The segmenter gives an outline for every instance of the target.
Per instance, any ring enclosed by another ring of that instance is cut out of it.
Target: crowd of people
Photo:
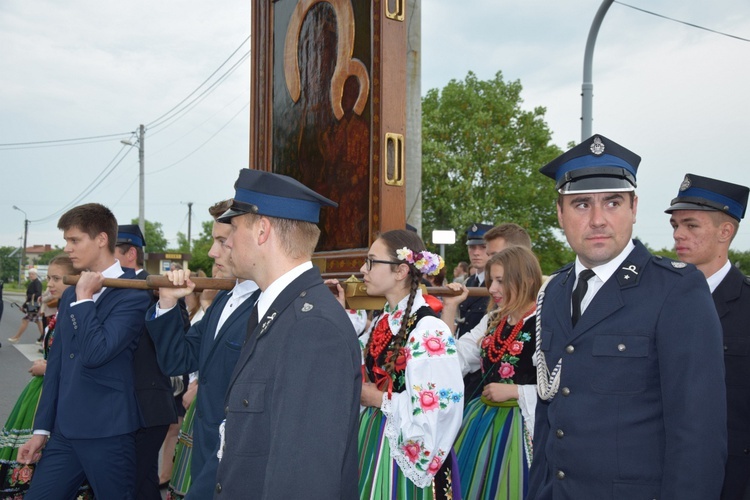
[[[68,254],[51,262],[48,293],[60,302],[44,336],[45,361],[31,367],[32,378],[3,430],[2,499],[148,498],[168,481],[170,498],[365,499],[618,499],[655,498],[743,500],[750,498],[750,404],[747,326],[750,315],[750,280],[729,262],[728,250],[746,212],[748,187],[688,173],[667,209],[680,262],[654,255],[632,236],[639,203],[635,191],[640,156],[597,134],[539,169],[556,182],[558,220],[576,260],[544,278],[528,232],[516,223],[474,224],[466,231],[469,262],[455,266],[452,295],[435,302],[420,286],[442,284],[446,271],[441,257],[427,250],[418,233],[406,229],[383,232],[373,240],[360,270],[368,293],[385,299],[382,311],[348,311],[344,291],[336,281],[324,281],[311,259],[319,237],[319,210],[336,204],[289,177],[251,169],[240,170],[233,198],[212,206],[214,276],[237,280],[232,291],[199,294],[188,268],[166,273],[175,287],[161,288],[155,296],[146,291],[102,287],[104,277],[137,278],[140,232],[118,224],[107,208],[93,203],[72,209],[60,219]],[[187,389],[177,402],[188,411],[179,425],[170,377],[187,377]],[[161,460],[174,465],[158,476],[157,454],[167,435],[176,436],[176,449]],[[81,273],[75,287],[62,286],[61,275]],[[163,401],[171,403],[171,411],[159,412]],[[488,297],[469,293],[486,287]]]

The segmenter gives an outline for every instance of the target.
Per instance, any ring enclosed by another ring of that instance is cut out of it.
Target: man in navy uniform
[[[631,239],[637,211],[636,173],[641,157],[603,136],[595,135],[544,166],[540,172],[556,180],[558,220],[577,259],[556,273],[540,293],[537,312],[541,319],[537,333],[538,401],[528,499],[716,499],[720,494],[726,456],[726,405],[721,328],[704,276],[692,265],[653,256],[639,241]]]
[[[226,424],[214,498],[302,499],[358,499],[357,437],[361,385],[361,351],[352,323],[311,262],[320,232],[317,225],[321,208],[337,205],[290,177],[252,169],[242,169],[235,185],[236,193],[232,206],[219,220],[232,223],[232,232],[227,242],[236,275],[256,281],[262,292],[248,326],[248,335],[231,379],[226,398]]]
[[[156,346],[159,364],[168,375],[176,375],[199,371],[197,396],[193,434],[193,450],[191,460],[191,483],[186,498],[201,500],[211,497],[215,484],[216,470],[218,466],[219,426],[224,417],[224,398],[233,369],[239,357],[250,313],[259,295],[258,286],[251,280],[239,280],[231,292],[221,291],[206,311],[204,317],[193,326],[184,327],[177,305],[179,300],[193,292],[194,284],[189,280],[190,270],[180,270],[169,271],[167,275],[176,285],[189,284],[183,288],[160,288],[159,301],[147,314],[146,327]],[[224,278],[234,278],[229,250],[224,244],[231,231],[231,225],[215,220],[230,207],[232,201],[226,200],[209,207],[209,212],[215,219],[212,230],[213,243],[209,255]]]
[[[43,387],[34,421],[34,435],[18,451],[18,462],[31,463],[40,460],[25,498],[50,500],[73,498],[85,476],[91,484],[95,497],[103,499],[135,498],[136,436],[140,421],[134,386],[133,355],[144,324],[144,315],[150,301],[150,294],[142,290],[103,287],[104,278],[134,279],[133,269],[123,269],[114,254],[117,235],[117,222],[111,211],[102,205],[93,203],[76,207],[63,214],[58,223],[66,242],[64,250],[70,257],[75,268],[82,270],[78,283],[64,291],[59,303],[54,345],[50,351]]]
[[[141,419],[141,427],[136,433],[136,500],[161,500],[159,485],[159,452],[170,425],[177,422],[177,410],[170,379],[159,368],[154,345],[144,326],[134,354],[135,380],[135,388]],[[119,225],[115,250],[115,256],[123,267],[133,269],[136,275],[135,279],[145,280],[148,273],[143,269],[145,240],[138,224]],[[152,302],[156,301],[152,293]]]
[[[481,287],[485,286],[484,280],[485,266],[489,258],[486,249],[486,243],[482,236],[493,227],[492,225],[475,223],[466,230],[467,238],[466,243],[471,265],[476,268],[476,273],[468,278],[465,284],[466,287]],[[486,312],[489,297],[468,297],[468,298],[460,304],[455,337],[459,338],[476,326]]]
[[[728,455],[721,500],[737,500],[750,499],[750,279],[730,263],[728,255],[730,245],[737,233],[740,222],[745,215],[749,191],[748,187],[687,173],[680,187],[677,196],[665,212],[671,214],[670,220],[676,251],[681,260],[695,265],[706,277],[723,328],[727,399]]]

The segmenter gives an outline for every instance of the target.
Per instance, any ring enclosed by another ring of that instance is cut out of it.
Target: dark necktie
[[[586,294],[588,287],[588,280],[592,278],[595,274],[591,269],[585,269],[579,273],[577,285],[572,294],[572,323],[574,327],[581,316],[581,304],[583,299]]]
[[[245,342],[246,344],[250,337],[257,326],[259,322],[258,307],[256,303],[252,310],[247,327],[246,337]]]

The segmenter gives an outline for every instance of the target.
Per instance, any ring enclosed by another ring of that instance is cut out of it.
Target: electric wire
[[[228,70],[213,83],[194,99],[186,104],[172,115],[160,121],[154,121],[147,127],[150,129],[157,129],[163,125],[162,130],[173,124],[200,103],[228,78],[249,56],[250,52],[248,51]],[[167,126],[163,124],[170,122]],[[152,137],[156,132],[150,134]]]
[[[201,149],[220,133],[225,128],[244,110],[249,106],[250,102],[249,101],[241,108],[220,128],[205,141],[200,145],[192,151],[185,156],[173,163],[167,166],[157,170],[149,172],[147,172],[147,176],[165,171],[177,165],[191,156]]]
[[[724,36],[736,39],[741,41],[750,42],[750,39],[745,38],[719,31],[695,24],[673,18],[660,14],[616,0],[613,1],[619,4],[644,13],[682,24],[688,26]]]
[[[128,155],[130,148],[128,145],[123,145],[122,147],[115,156],[105,168],[82,192],[66,205],[55,212],[45,217],[28,221],[32,223],[46,222],[60,215],[70,208],[77,205],[85,198],[91,194],[102,182],[108,178],[111,174],[122,162]],[[117,158],[125,149],[125,152],[119,160]]]
[[[250,38],[249,34],[242,42],[230,55],[208,78],[176,105],[168,111],[147,124],[148,127],[152,127],[156,126],[158,122],[162,120],[179,107],[202,87],[233,57]]]

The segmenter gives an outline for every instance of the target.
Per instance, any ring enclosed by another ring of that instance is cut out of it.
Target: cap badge
[[[605,149],[605,145],[604,145],[601,140],[599,136],[595,137],[590,147],[590,150],[593,154],[598,156],[604,153]]]
[[[301,309],[302,312],[308,312],[313,309],[313,305],[309,303],[305,303]]]
[[[476,224],[474,224],[471,229],[472,231],[473,232],[479,231],[478,230],[478,228]]]
[[[674,268],[679,269],[685,268],[687,264],[683,262],[675,261],[674,261],[670,263]]]
[[[691,181],[688,175],[686,175],[680,186],[679,190],[681,191],[685,191],[691,187]]]

